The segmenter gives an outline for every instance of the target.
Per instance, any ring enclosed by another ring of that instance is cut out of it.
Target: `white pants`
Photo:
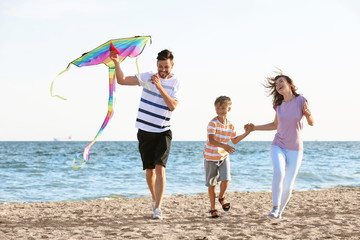
[[[293,188],[294,182],[301,164],[303,154],[303,150],[297,151],[291,150],[287,150],[277,146],[272,145],[271,150],[271,157],[273,165],[273,173],[272,190],[273,206],[280,206],[280,212],[284,212],[283,211],[291,196]]]

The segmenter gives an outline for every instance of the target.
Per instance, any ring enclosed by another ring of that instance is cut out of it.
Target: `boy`
[[[232,103],[230,98],[226,96],[221,96],[216,99],[214,106],[218,117],[213,118],[208,125],[207,130],[207,142],[203,154],[205,159],[204,162],[206,185],[208,189],[211,207],[210,213],[212,218],[217,218],[219,216],[215,206],[216,190],[216,186],[219,180],[221,182],[220,186],[219,201],[224,211],[229,211],[231,205],[225,199],[224,195],[229,183],[231,179],[230,172],[230,163],[229,154],[234,153],[236,149],[229,145],[228,144],[231,139],[233,144],[236,144],[247,136],[250,132],[248,129],[244,134],[237,136],[234,125],[226,118],[228,113],[231,109],[231,105]]]

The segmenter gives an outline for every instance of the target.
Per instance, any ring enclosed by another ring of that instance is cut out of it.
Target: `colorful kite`
[[[111,50],[115,51],[120,57],[121,63],[127,56],[134,57],[139,56],[142,52],[146,44],[152,38],[149,36],[138,36],[136,37],[111,40],[105,43],[91,51],[84,54],[80,57],[70,63],[67,68],[58,74],[51,84],[50,91],[51,96],[66,100],[66,99],[58,95],[53,95],[52,91],[54,82],[57,77],[63,73],[69,70],[71,63],[79,67],[89,66],[96,65],[102,63],[109,67],[109,88],[108,111],[104,121],[100,129],[94,139],[85,147],[83,151],[76,153],[73,160],[73,167],[77,169],[81,168],[90,158],[90,154],[89,154],[91,146],[95,143],[96,140],[105,128],[113,115],[113,105],[115,101],[115,95],[114,95],[116,87],[115,74],[115,66],[113,62],[109,56]],[[83,159],[79,165],[80,166],[76,166],[77,159],[82,155]],[[136,61],[136,65],[139,74],[139,67],[138,69],[137,58]]]

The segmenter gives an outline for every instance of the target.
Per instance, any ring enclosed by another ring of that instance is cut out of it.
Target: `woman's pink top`
[[[302,150],[303,148],[302,134],[303,124],[303,114],[302,109],[304,105],[307,100],[303,96],[299,95],[289,102],[283,102],[278,106],[274,107],[277,114],[278,123],[277,132],[273,141],[272,144],[288,150]]]

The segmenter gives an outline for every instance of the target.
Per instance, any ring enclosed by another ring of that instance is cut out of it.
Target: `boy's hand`
[[[225,145],[227,146],[224,146],[224,148],[227,152],[231,154],[235,152],[235,148],[229,145]]]
[[[115,51],[111,50],[110,51],[110,58],[115,62],[119,63],[120,61],[120,57],[119,56]]]

